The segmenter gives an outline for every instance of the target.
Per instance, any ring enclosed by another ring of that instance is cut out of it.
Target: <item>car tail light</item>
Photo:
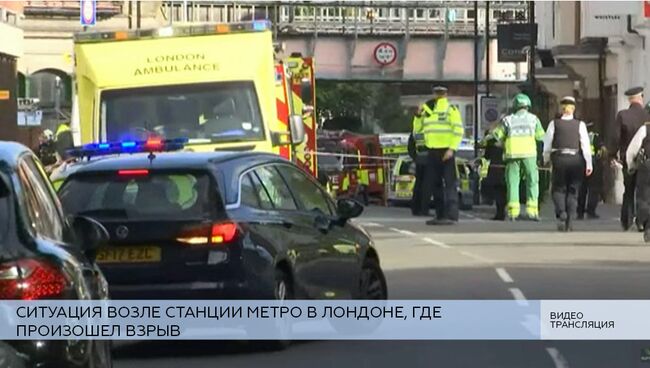
[[[30,300],[56,298],[62,295],[68,283],[66,276],[55,266],[45,261],[32,259],[22,259],[12,262],[0,264],[0,300],[7,299],[15,299]]]
[[[178,242],[190,245],[215,245],[229,243],[235,240],[237,236],[237,224],[233,222],[223,222],[210,225],[206,225],[190,228],[183,231],[176,239]]]

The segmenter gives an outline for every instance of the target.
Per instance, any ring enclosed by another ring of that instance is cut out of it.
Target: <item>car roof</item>
[[[291,162],[276,154],[255,152],[225,151],[217,152],[178,152],[158,153],[154,159],[150,161],[148,153],[141,153],[122,155],[113,155],[93,158],[75,165],[74,171],[67,175],[67,179],[80,175],[129,169],[172,170],[176,169],[205,170],[218,169],[217,179],[220,185],[221,192],[227,204],[234,203],[237,199],[239,184],[239,177],[252,167],[264,164],[275,163],[291,164]]]
[[[14,167],[16,164],[20,156],[27,152],[31,152],[29,148],[17,142],[7,141],[0,141],[0,162],[6,162],[9,166]]]
[[[156,153],[153,159],[149,159],[149,153],[140,153],[104,156],[96,157],[75,164],[80,165],[71,175],[90,172],[114,171],[124,169],[134,169],[141,168],[163,170],[182,169],[203,169],[211,167],[216,164],[243,158],[250,159],[270,159],[277,158],[280,156],[265,153],[224,151],[222,152],[177,152],[168,152]]]

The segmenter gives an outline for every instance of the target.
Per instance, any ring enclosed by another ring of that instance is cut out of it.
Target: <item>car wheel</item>
[[[293,288],[293,284],[289,275],[285,271],[278,269],[275,273],[275,279],[274,298],[277,300],[290,300],[294,298]]]
[[[290,321],[281,321],[273,320],[273,325],[267,327],[276,331],[276,340],[260,340],[256,342],[261,350],[274,351],[284,350],[291,345],[290,335],[292,326]],[[292,279],[288,273],[280,268],[275,271],[275,278],[273,294],[273,298],[276,300],[281,301],[294,299],[294,291]]]
[[[359,283],[358,299],[367,300],[386,300],[388,296],[386,283],[384,275],[376,259],[368,258],[364,261],[362,266]],[[383,320],[373,318],[369,320],[344,320],[337,318],[328,320],[332,327],[340,334],[347,336],[356,336],[371,335],[379,326]]]
[[[386,281],[383,273],[377,260],[369,258],[364,261],[361,271],[359,287],[359,299],[366,300],[386,300],[388,297]]]

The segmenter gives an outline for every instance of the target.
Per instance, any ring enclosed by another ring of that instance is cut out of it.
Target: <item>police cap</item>
[[[564,105],[576,105],[576,101],[574,97],[570,96],[566,96],[561,99],[560,103]]]
[[[438,93],[441,94],[446,93],[448,92],[448,88],[444,86],[440,85],[436,85],[435,87],[434,85],[432,89],[434,93]]]
[[[630,97],[636,96],[642,94],[644,90],[643,87],[638,86],[640,87],[635,87],[631,88],[624,92],[625,96]]]

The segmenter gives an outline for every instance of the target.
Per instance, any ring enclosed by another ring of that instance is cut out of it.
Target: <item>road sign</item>
[[[509,24],[501,24],[497,25],[497,30],[498,62],[524,62],[528,59],[526,49],[530,50],[531,43],[536,43],[537,39],[537,24],[523,23],[513,23]]]
[[[378,44],[374,50],[374,57],[377,62],[383,66],[388,65],[394,63],[397,57],[397,50],[395,46],[391,44],[386,42],[381,42],[383,43]]]
[[[82,26],[94,26],[96,22],[96,0],[80,0],[80,22]]]
[[[491,97],[483,96],[481,99],[481,129],[480,133],[484,132],[489,126],[491,124],[499,119],[499,101],[496,97]]]

